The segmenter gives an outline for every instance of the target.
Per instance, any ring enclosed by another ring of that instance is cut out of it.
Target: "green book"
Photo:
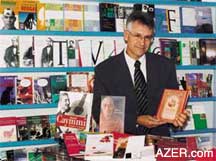
[[[195,129],[206,129],[207,127],[207,123],[206,114],[205,113],[202,113],[198,114],[193,114],[194,124],[195,125]]]

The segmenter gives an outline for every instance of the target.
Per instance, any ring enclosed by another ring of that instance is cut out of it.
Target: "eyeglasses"
[[[13,16],[4,16],[5,19],[12,19],[16,17]]]
[[[143,38],[145,42],[146,41],[150,42],[154,40],[154,39],[153,35],[143,36],[141,34],[137,33],[132,33],[131,31],[127,30],[133,37],[141,41],[143,41]]]

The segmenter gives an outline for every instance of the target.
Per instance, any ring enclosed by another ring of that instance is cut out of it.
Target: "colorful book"
[[[29,139],[28,130],[27,121],[27,117],[17,117],[16,119],[17,131],[17,135],[18,141],[28,140]]]
[[[193,117],[194,121],[195,129],[206,129],[207,127],[207,118],[205,110],[205,107],[201,105],[196,105],[195,107],[194,105],[192,109],[193,113]]]
[[[161,55],[162,55],[170,59],[176,64],[178,65],[181,64],[181,59],[179,46],[179,42],[175,39],[159,39],[160,43]]]
[[[183,111],[186,105],[189,94],[189,91],[184,90],[166,89],[165,89],[161,98],[160,104],[159,105],[157,114],[157,118],[160,119],[167,121],[167,122],[171,123],[176,119],[177,115]]]
[[[91,111],[92,104],[93,94],[89,93],[71,92],[66,92],[62,91],[61,93],[60,91],[60,97],[58,105],[57,117],[56,121],[57,131],[58,135],[62,138],[64,133],[68,133],[70,132],[75,133],[79,131],[89,131],[90,127]]]
[[[59,99],[59,95],[60,91],[66,91],[67,89],[67,80],[66,75],[52,75],[54,76],[50,76],[51,85],[51,89],[52,101],[53,103],[57,103]]]
[[[67,55],[68,63],[67,61],[68,67],[77,67],[79,66],[78,53],[78,41],[73,39],[69,39],[71,40],[67,40]]]
[[[37,17],[36,17],[37,15],[36,10],[37,12],[36,6],[37,8],[37,4],[36,0],[31,1],[27,0],[22,0],[21,2],[20,0],[19,7],[19,29],[22,30],[36,30],[37,28]]]
[[[100,31],[100,21],[99,4],[97,3],[92,3],[94,4],[88,3],[87,5],[87,3],[83,5],[84,9],[83,11],[84,13],[83,26],[83,30],[86,31]]]
[[[78,4],[72,3],[74,4],[64,4],[64,30],[67,31],[83,31],[83,6],[82,4]]]
[[[15,88],[16,86],[15,81],[16,77],[14,76],[0,76],[0,103],[1,105],[14,104],[16,103],[16,88]]]
[[[213,33],[213,29],[212,10],[210,7],[187,7],[183,6],[185,7],[180,7],[181,21],[181,33]],[[190,17],[188,20],[188,15],[190,15]]]
[[[6,142],[17,141],[16,123],[16,118],[14,117],[1,117],[0,120],[0,142]]]
[[[106,3],[101,3],[99,4],[100,20],[100,31],[110,31],[115,32],[116,30],[115,13],[115,8],[117,5],[118,4]]]
[[[216,63],[216,49],[215,44],[216,46],[216,40],[214,39],[199,39],[199,43],[200,59],[200,64],[203,65],[215,65]]]
[[[51,103],[51,94],[50,77],[48,76],[46,77],[35,77],[34,80],[34,103],[38,104],[47,103]]]
[[[124,133],[124,123],[125,105],[125,97],[123,96],[101,96],[101,105],[99,127],[99,132],[105,133],[109,133],[114,132]]]
[[[155,7],[155,21],[156,33],[180,33],[181,31],[180,19],[180,15],[179,6],[172,6],[160,5]]]
[[[26,77],[18,76],[16,80],[17,87],[16,100],[17,104],[33,104],[33,84],[32,86],[33,82],[32,77]]]
[[[27,124],[28,130],[29,140],[37,140],[42,139],[43,134],[42,133],[42,128],[41,117],[39,116],[30,116],[32,117],[27,117]]]

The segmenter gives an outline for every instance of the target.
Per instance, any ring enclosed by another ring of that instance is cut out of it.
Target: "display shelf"
[[[20,73],[21,71],[21,73],[30,72],[80,72],[87,71],[89,72],[94,71],[94,67],[55,67],[47,68],[39,67],[25,68],[19,67],[21,68],[0,68],[0,73],[12,73],[16,72]]]
[[[58,143],[55,139],[51,138],[53,139],[49,139],[33,140],[18,141],[14,142],[1,142],[0,144],[0,148],[11,147],[15,147],[19,146],[21,147],[26,146],[37,145],[52,144],[56,144]]]
[[[32,109],[47,108],[55,108],[57,107],[57,103],[48,103],[50,104],[46,103],[48,104],[22,104],[6,105],[0,105],[0,110],[8,110],[23,109]]]
[[[197,134],[212,133],[216,133],[216,128],[208,128],[206,129],[192,130],[188,130],[175,132],[171,132],[171,136],[188,135],[192,135],[195,134],[193,135]]]

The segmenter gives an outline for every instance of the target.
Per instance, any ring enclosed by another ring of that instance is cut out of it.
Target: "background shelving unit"
[[[0,30],[0,35],[27,35],[25,36],[31,35],[40,36],[44,35],[55,36],[67,36],[100,37],[122,37],[124,33],[120,32],[78,32],[56,31],[40,31],[8,30]],[[0,73],[31,73],[44,72],[42,73],[51,72],[80,72],[87,71],[91,72],[94,71],[94,67],[58,67],[46,68],[37,67],[33,68],[0,68]],[[2,117],[5,113],[9,115],[9,112],[12,116],[17,111],[27,110],[27,113],[31,111],[36,113],[40,110],[43,111],[48,110],[48,114],[49,113],[54,115],[57,107],[57,103],[53,103],[49,104],[29,104],[19,105],[21,104],[13,105],[0,105],[1,115]],[[143,3],[159,5],[167,5],[190,6],[198,6],[202,7],[207,6],[216,7],[216,3],[212,2],[188,2],[167,0],[166,2],[161,0],[144,0],[146,1],[140,0],[95,0],[100,3],[102,2],[111,3]],[[53,139],[46,139],[44,140],[23,141],[15,142],[10,142],[0,143],[0,150],[6,148],[21,147],[30,145],[35,146],[53,144],[58,143]],[[174,38],[178,37],[179,38],[216,38],[216,34],[202,34],[168,33],[156,33],[156,37]],[[216,133],[216,124],[215,127],[201,130],[191,130],[172,133],[171,132],[172,136],[194,135],[198,135],[208,133]],[[177,70],[214,70],[214,82],[216,82],[216,65],[212,66],[205,66],[197,65],[199,66],[191,65],[185,66],[177,66]],[[205,98],[190,98],[188,102],[213,102],[214,109],[216,106],[216,96]],[[81,0],[84,2],[96,2],[91,0]],[[212,122],[216,122],[216,118],[214,117]],[[216,116],[216,110],[214,110],[214,116]]]

